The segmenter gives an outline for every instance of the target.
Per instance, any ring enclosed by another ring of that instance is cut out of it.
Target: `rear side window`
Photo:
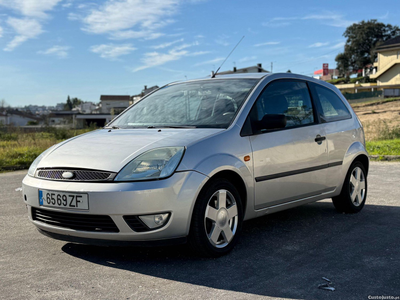
[[[286,128],[291,128],[315,123],[314,120],[313,108],[308,88],[306,83],[301,81],[281,80],[271,82],[261,94],[257,100],[250,113],[250,115],[252,122],[261,120],[265,115],[272,114],[282,114],[286,116],[287,120]]]
[[[329,122],[342,120],[351,118],[351,114],[341,99],[333,91],[329,89],[316,84],[312,84],[312,85],[319,100],[321,113],[320,114],[321,121],[324,123]]]

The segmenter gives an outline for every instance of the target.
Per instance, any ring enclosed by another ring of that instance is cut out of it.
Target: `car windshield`
[[[242,105],[249,93],[258,81],[254,79],[215,79],[213,80],[207,80],[183,83],[166,86],[155,92],[133,106],[114,121],[108,125],[115,128],[154,128],[165,127],[180,128],[191,127],[214,128],[227,128]]]

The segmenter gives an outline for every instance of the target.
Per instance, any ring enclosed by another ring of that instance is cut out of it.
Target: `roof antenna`
[[[211,78],[215,78],[216,75],[222,66],[229,57],[233,52],[236,48],[241,42],[244,38],[245,37],[244,35],[232,50],[222,63],[216,71],[216,72],[212,74]]]

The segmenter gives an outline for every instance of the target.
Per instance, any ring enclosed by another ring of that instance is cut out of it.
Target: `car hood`
[[[208,129],[197,128],[193,129],[118,129],[114,130],[102,129],[73,138],[62,143],[43,158],[37,168],[79,168],[100,170],[116,172],[120,171],[129,161],[148,150],[161,147],[176,146],[187,146],[199,140],[222,131],[225,129]]]

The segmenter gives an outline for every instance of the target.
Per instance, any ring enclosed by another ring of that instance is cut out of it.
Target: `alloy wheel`
[[[236,234],[238,223],[238,210],[235,198],[228,190],[220,189],[211,196],[209,200],[205,211],[204,222],[205,230],[209,241],[215,248],[224,248],[230,243]]]
[[[364,200],[365,196],[365,187],[366,189],[365,181],[365,177],[364,173],[360,167],[355,167],[357,168],[354,168],[350,176],[350,196],[352,203],[356,206],[360,206]]]

